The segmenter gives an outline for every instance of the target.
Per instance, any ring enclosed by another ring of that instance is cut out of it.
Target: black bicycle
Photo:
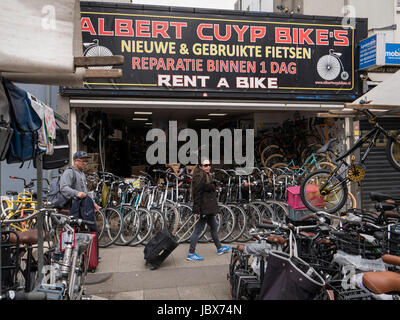
[[[345,205],[348,195],[348,182],[354,182],[359,183],[365,178],[366,170],[364,163],[370,152],[376,144],[376,142],[382,134],[387,137],[386,154],[389,161],[396,170],[400,171],[400,130],[393,134],[393,133],[385,129],[378,123],[377,116],[373,114],[369,109],[358,110],[368,117],[368,121],[374,125],[373,129],[364,135],[356,142],[354,146],[340,156],[336,153],[330,150],[330,145],[337,139],[332,139],[317,152],[317,153],[330,151],[336,158],[335,163],[335,168],[330,171],[325,169],[317,170],[307,175],[301,185],[300,192],[301,198],[305,206],[310,210],[314,212],[321,210],[331,213],[337,212]],[[363,154],[359,162],[355,161],[354,151],[360,148],[364,143],[368,143],[368,147]],[[396,113],[400,113],[400,109],[383,112],[380,116]],[[345,160],[350,155],[350,164]]]

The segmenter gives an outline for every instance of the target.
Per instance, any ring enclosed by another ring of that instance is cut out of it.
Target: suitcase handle
[[[200,216],[191,227],[178,239],[178,242],[180,242],[183,237],[186,236],[187,233],[192,230],[197,223],[200,219]],[[177,234],[191,219],[193,215],[191,215],[185,222],[181,227],[175,234]]]

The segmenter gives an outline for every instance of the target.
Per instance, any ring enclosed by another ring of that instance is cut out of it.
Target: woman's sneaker
[[[222,246],[221,248],[217,250],[217,254],[219,254],[220,255],[230,251],[231,247],[229,246]]]
[[[200,256],[195,253],[193,254],[188,254],[187,258],[185,259],[190,260],[204,260],[204,258]]]

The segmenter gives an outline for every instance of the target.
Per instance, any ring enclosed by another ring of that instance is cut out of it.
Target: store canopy
[[[122,65],[124,60],[122,56],[92,57],[83,57],[80,5],[80,0],[0,0],[0,71],[3,77],[15,82],[78,87],[83,87],[84,80],[95,78],[120,78],[123,70],[117,69],[98,68],[89,70],[84,68],[90,66],[107,66]]]
[[[77,45],[79,44],[79,34],[81,40],[80,21],[80,4],[79,0],[7,0],[1,0],[0,5],[0,70],[5,71],[30,73],[34,72],[41,73],[71,73],[75,70],[73,60],[74,54],[74,37],[78,37]],[[80,49],[82,56],[82,46]],[[79,50],[76,46],[75,50]]]
[[[359,109],[368,109],[372,111],[376,114],[391,116],[398,115],[400,112],[394,110],[400,109],[400,69],[375,87],[351,103],[346,103],[344,110],[331,110],[327,113],[321,113],[317,115],[320,117],[352,117],[360,115]]]
[[[391,75],[389,78],[382,82],[359,98],[353,102],[346,104],[346,108],[361,109],[359,108],[378,109],[384,109],[388,110],[400,108],[400,70]]]

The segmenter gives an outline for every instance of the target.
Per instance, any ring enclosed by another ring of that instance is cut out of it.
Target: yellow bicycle
[[[7,220],[17,219],[21,219],[36,212],[37,210],[37,202],[33,198],[33,190],[29,188],[33,188],[33,180],[28,185],[25,180],[25,179],[13,176],[10,176],[11,179],[19,179],[24,181],[24,190],[22,193],[18,193],[11,191],[6,194],[12,196],[17,196],[17,200],[11,199],[2,198],[2,208]],[[9,224],[9,226],[18,231],[22,232],[26,231],[30,229],[35,225],[36,219],[30,219],[30,220],[12,223]]]

